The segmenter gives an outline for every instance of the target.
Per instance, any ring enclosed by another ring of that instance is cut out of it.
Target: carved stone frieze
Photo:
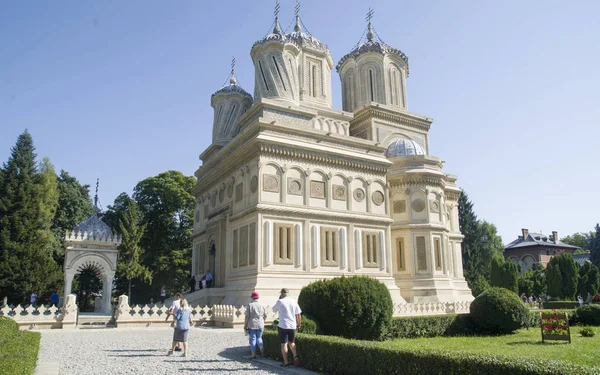
[[[310,197],[312,198],[325,199],[325,182],[319,181],[310,181]]]
[[[353,193],[353,195],[354,199],[358,202],[362,202],[365,198],[365,191],[361,188],[356,188]]]
[[[272,192],[278,193],[280,190],[280,179],[278,175],[264,174],[263,177],[263,191]]]
[[[406,200],[400,200],[394,202],[393,209],[394,213],[405,213],[406,211]]]
[[[376,206],[380,206],[384,202],[385,198],[383,193],[380,191],[376,191],[372,193],[372,201]]]
[[[345,201],[346,199],[346,187],[342,185],[334,185],[332,186],[333,198],[334,200],[338,200]]]
[[[296,178],[288,177],[288,194],[295,195],[303,195],[303,181],[300,179]]]

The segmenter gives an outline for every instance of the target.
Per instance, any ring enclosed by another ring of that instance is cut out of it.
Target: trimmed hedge
[[[543,304],[543,308],[546,309],[576,309],[580,307],[579,302],[575,301],[544,301]]]
[[[583,325],[600,326],[600,305],[593,304],[595,305],[586,305],[579,307],[576,311],[576,319],[577,323]]]
[[[457,351],[443,351],[392,347],[389,343],[381,342],[352,340],[339,337],[298,334],[296,341],[301,364],[305,368],[320,372],[349,375],[380,374],[380,375],[391,374],[444,375],[448,374],[461,375],[566,375],[597,375],[597,368],[584,367],[567,362],[543,360],[532,358],[508,358],[503,356],[493,355],[469,354]],[[266,355],[272,359],[281,360],[280,344],[277,333],[267,330],[263,336]]]
[[[298,333],[313,334],[319,334],[320,332],[317,323],[313,320],[306,316],[302,316],[301,324],[301,328],[298,331]]]
[[[381,339],[385,337],[393,314],[393,303],[387,287],[375,279],[367,277],[353,276],[355,277],[340,277],[329,280],[322,280],[311,283],[303,288],[298,298],[298,303],[305,314],[315,320],[323,334],[340,336],[359,339]]]
[[[41,336],[39,332],[20,331],[18,325],[14,320],[4,317],[0,317],[0,373],[5,374],[33,374],[35,369],[38,355]]]
[[[441,336],[462,336],[475,334],[475,328],[468,314],[460,315],[421,316],[415,317],[408,317],[396,318],[392,320],[387,337],[388,339],[403,338],[436,337]]]
[[[470,316],[479,332],[493,334],[500,334],[511,333],[528,324],[530,319],[529,309],[525,308],[524,304],[515,293],[507,289],[494,287],[480,294],[470,305]]]

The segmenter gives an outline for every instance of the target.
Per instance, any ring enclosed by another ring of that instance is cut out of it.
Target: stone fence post
[[[63,329],[72,329],[76,328],[77,322],[78,308],[76,304],[76,295],[71,294],[66,297],[64,306],[62,310],[62,317],[61,321]]]

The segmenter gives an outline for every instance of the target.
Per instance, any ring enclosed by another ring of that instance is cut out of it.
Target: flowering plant
[[[568,322],[566,314],[563,313],[559,314],[554,309],[552,314],[544,314],[541,321],[542,327],[542,334],[547,335],[568,335]]]

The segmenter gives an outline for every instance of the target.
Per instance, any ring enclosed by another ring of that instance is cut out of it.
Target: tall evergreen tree
[[[577,266],[574,260],[572,255],[568,253],[562,253],[558,258],[558,262],[561,275],[562,284],[561,291],[561,297],[567,300],[571,300],[575,299],[578,283],[578,273]]]
[[[502,287],[502,268],[505,261],[503,257],[499,256],[493,256],[491,263],[491,267],[490,282],[491,286],[498,287]]]
[[[596,267],[600,268],[600,224],[596,224],[594,234],[590,242],[590,260]]]
[[[517,269],[516,265],[509,261],[505,261],[502,267],[502,287],[512,291],[516,293],[518,292],[518,280]]]
[[[15,145],[11,150],[11,155],[0,171],[0,244],[0,290],[12,301],[19,303],[27,301],[27,296],[33,292],[43,295],[56,287],[60,280],[60,271],[52,256],[52,250],[56,240],[50,230],[58,201],[57,179],[54,170],[47,158],[37,165],[32,136],[26,131],[19,136]]]
[[[152,279],[152,275],[147,266],[143,265],[141,261],[143,250],[140,246],[140,242],[145,231],[145,225],[140,223],[140,218],[138,212],[137,205],[132,201],[128,206],[126,211],[122,219],[120,219],[119,232],[122,237],[122,242],[119,248],[119,253],[117,271],[117,277],[128,280],[128,295],[131,299],[131,289],[132,279],[138,278],[146,283],[151,283]]]
[[[560,299],[562,295],[562,279],[557,257],[553,257],[550,261],[547,266],[545,275],[546,275],[547,294],[552,298],[556,299]]]
[[[136,202],[126,193],[122,191],[115,199],[113,204],[108,206],[106,211],[101,214],[101,220],[105,223],[110,227],[112,231],[116,233],[120,233],[120,222],[124,217],[130,204]]]
[[[479,223],[476,215],[473,209],[473,204],[470,200],[466,192],[462,190],[458,200],[459,218],[459,222],[460,230],[464,237],[462,243],[462,258],[465,277],[467,281],[474,280],[477,275],[476,271],[472,269],[472,263],[471,258],[477,250],[479,237],[478,228]]]
[[[579,268],[579,274],[578,293],[586,300],[589,293],[592,297],[596,295],[600,289],[600,272],[598,268],[593,264],[589,262],[585,262],[584,265]]]

